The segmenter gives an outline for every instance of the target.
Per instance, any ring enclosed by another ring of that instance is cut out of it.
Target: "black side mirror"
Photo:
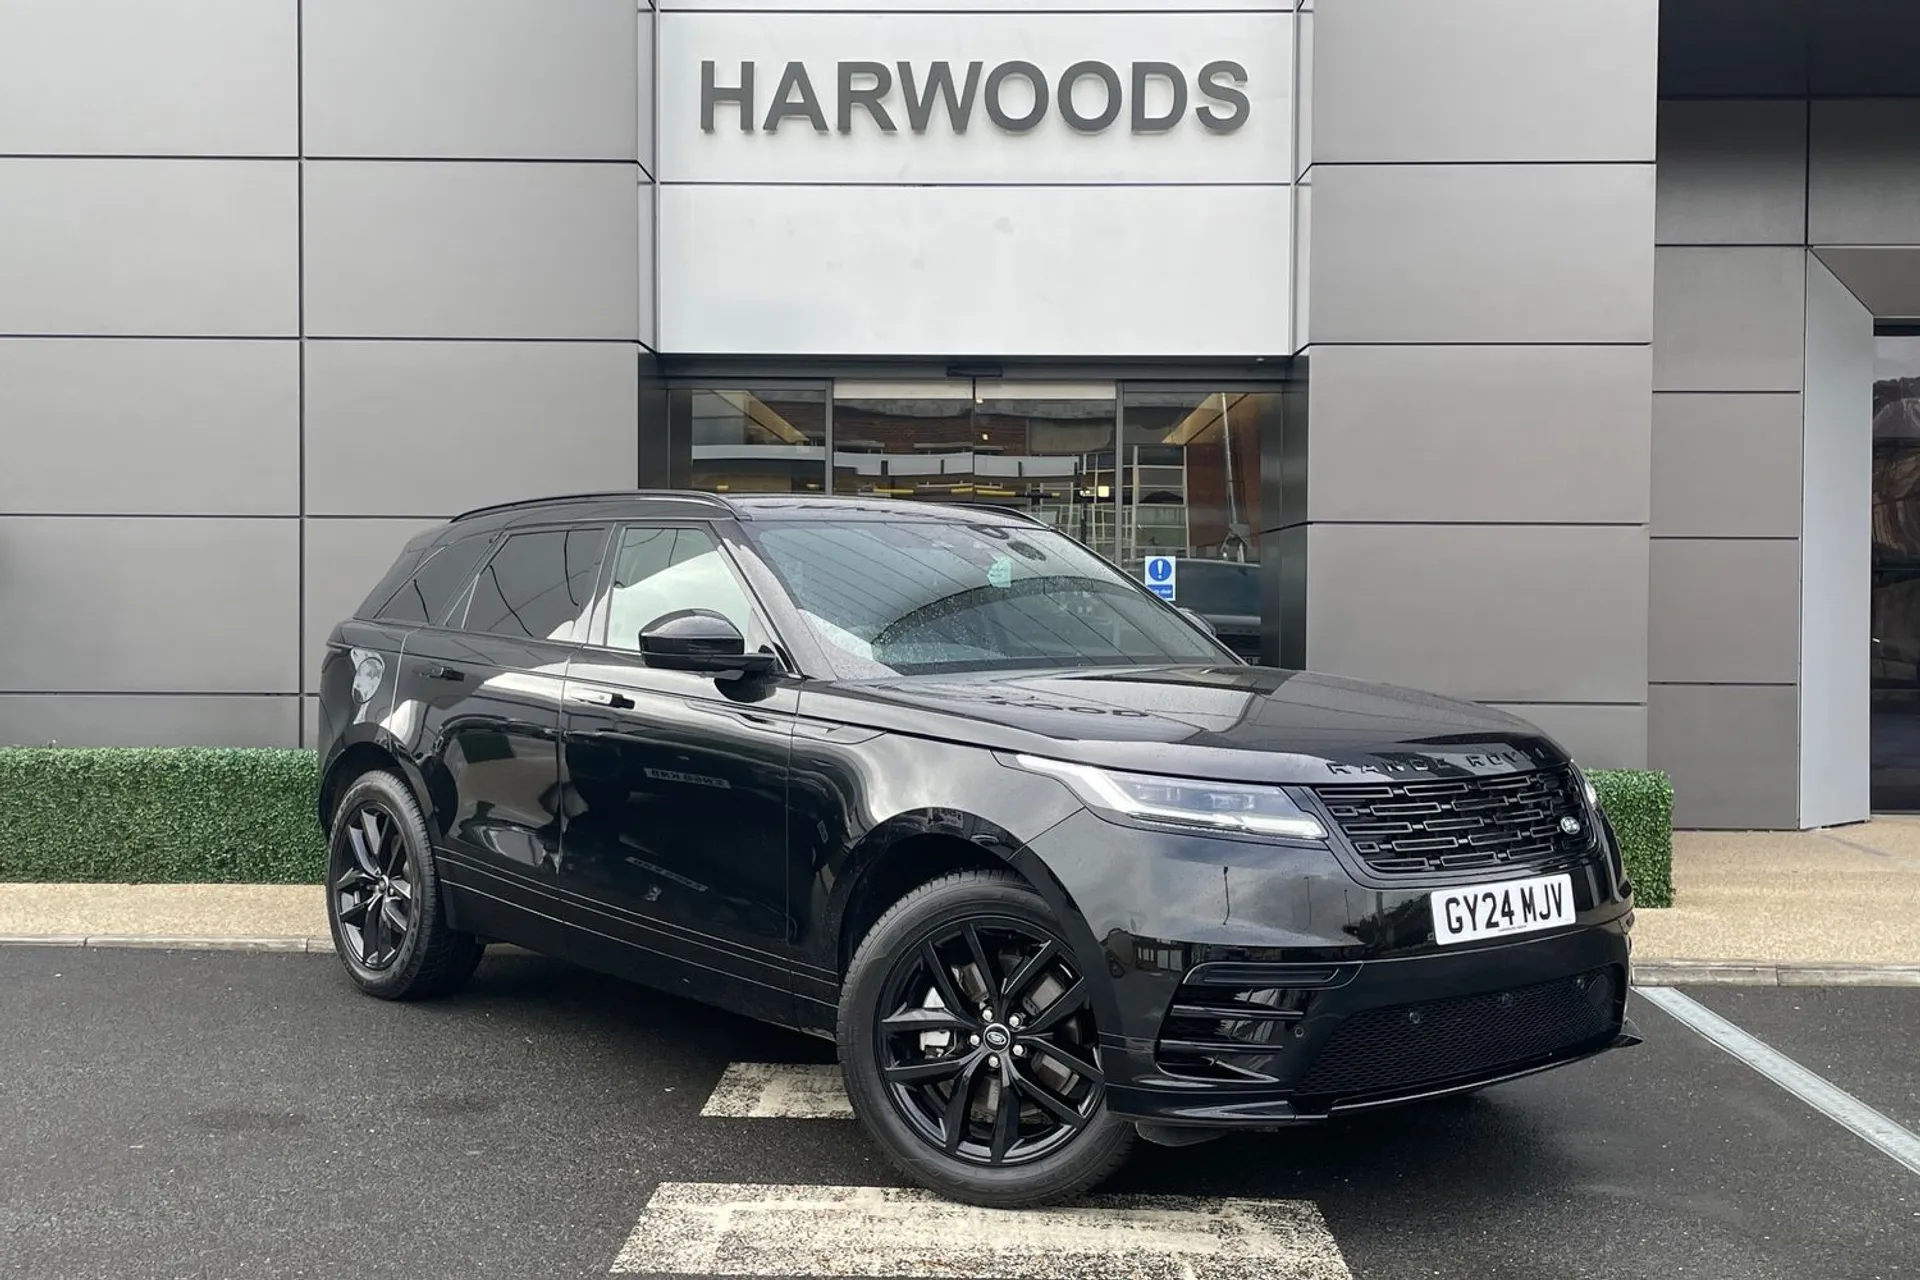
[[[714,610],[688,609],[665,614],[641,630],[640,652],[649,667],[720,674],[760,674],[773,670],[779,661],[770,653],[746,653],[744,637],[728,618]]]

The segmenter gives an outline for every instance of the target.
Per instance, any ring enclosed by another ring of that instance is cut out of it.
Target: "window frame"
[[[751,624],[758,627],[780,662],[780,674],[801,675],[793,649],[775,621],[775,612],[767,606],[740,560],[739,551],[724,521],[681,517],[614,518],[603,552],[594,590],[576,646],[601,655],[612,655],[646,666],[640,649],[608,644],[607,631],[610,624],[613,581],[621,540],[628,529],[700,530],[712,539],[724,565],[748,604]]]
[[[469,628],[466,624],[478,579],[516,536],[547,533],[569,533],[601,528],[602,535],[590,581],[596,588],[606,568],[608,539],[620,522],[606,519],[574,520],[559,519],[508,526],[496,531],[494,544],[478,564],[440,628],[465,635],[515,643],[538,643],[578,646],[595,604],[595,597],[590,593],[585,609],[576,612],[565,637],[527,637]]]

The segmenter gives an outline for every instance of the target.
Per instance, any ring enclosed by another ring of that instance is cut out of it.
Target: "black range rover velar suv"
[[[1073,540],[1015,512],[848,499],[625,492],[525,502],[468,513],[416,538],[329,643],[322,674],[322,821],[330,844],[328,908],[341,962],[360,988],[387,999],[446,993],[470,978],[488,940],[510,942],[837,1042],[851,1104],[878,1144],[907,1175],[955,1200],[1031,1206],[1081,1192],[1120,1166],[1136,1137],[1170,1145],[1475,1089],[1636,1042],[1626,1015],[1632,898],[1614,835],[1580,769],[1536,728],[1497,712],[1404,690],[1244,664],[1194,621]]]

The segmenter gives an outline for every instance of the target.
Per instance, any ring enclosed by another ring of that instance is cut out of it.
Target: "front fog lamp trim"
[[[1020,767],[1062,780],[1085,804],[1140,820],[1229,832],[1325,842],[1328,833],[1320,821],[1300,808],[1280,787],[1119,772],[1087,765],[1022,755],[1015,757]]]

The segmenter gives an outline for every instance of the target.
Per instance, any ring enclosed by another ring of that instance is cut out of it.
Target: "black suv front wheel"
[[[1010,873],[972,871],[951,874],[915,890],[886,912],[863,939],[850,966],[839,1011],[838,1038],[848,1094],[854,1110],[897,1167],[910,1178],[956,1201],[992,1207],[1031,1207],[1075,1195],[1103,1181],[1125,1162],[1134,1136],[1133,1125],[1107,1112],[1089,977],[1080,972],[1058,925],[1038,893]]]

